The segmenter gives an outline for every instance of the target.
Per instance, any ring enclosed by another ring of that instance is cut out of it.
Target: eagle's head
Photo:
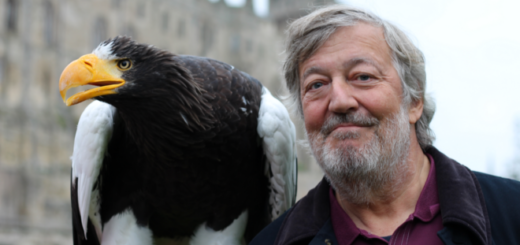
[[[70,63],[63,71],[59,82],[59,89],[63,100],[67,106],[75,105],[89,99],[96,99],[110,104],[118,109],[119,114],[128,119],[127,124],[143,125],[139,120],[148,120],[147,124],[156,123],[162,128],[182,126],[191,132],[202,132],[208,130],[215,122],[208,96],[201,83],[193,77],[192,73],[186,66],[181,59],[176,59],[174,54],[154,47],[152,45],[140,44],[127,37],[119,36],[102,42],[91,54],[85,55]],[[78,93],[66,98],[68,89],[87,85],[98,86]]]
[[[61,74],[59,85],[60,93],[67,107],[84,101],[93,98],[112,104],[124,101],[134,101],[138,99],[151,99],[162,96],[168,91],[175,91],[179,89],[185,89],[187,85],[196,91],[190,91],[190,93],[199,93],[196,84],[190,84],[189,74],[172,60],[173,54],[145,44],[139,44],[127,37],[119,36],[102,42],[91,54],[85,55],[70,63]],[[93,85],[98,87],[72,95],[67,100],[66,95],[68,89],[86,85]],[[184,91],[179,91],[180,95]]]

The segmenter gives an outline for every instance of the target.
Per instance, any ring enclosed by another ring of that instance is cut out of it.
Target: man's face
[[[354,26],[344,27],[337,30],[316,53],[300,65],[301,91],[302,104],[305,126],[308,133],[320,132],[326,120],[336,114],[342,114],[353,113],[374,119],[383,123],[390,116],[397,113],[400,109],[402,89],[400,79],[397,72],[393,66],[389,48],[385,41],[382,29],[365,23],[360,23]],[[356,134],[360,137],[326,137],[326,143],[335,148],[347,146],[359,147],[368,142],[374,135],[377,125],[370,123],[363,125],[344,123],[325,130],[327,130],[326,134]]]
[[[407,171],[406,159],[408,155],[410,135],[410,123],[415,123],[417,112],[410,118],[409,106],[401,103],[402,88],[399,76],[392,63],[390,52],[381,29],[364,23],[360,23],[354,26],[339,28],[324,44],[320,49],[300,66],[302,108],[306,128],[311,146],[315,156],[335,188],[346,193],[351,201],[358,203],[366,203],[369,198],[367,194],[384,186],[399,173]]]

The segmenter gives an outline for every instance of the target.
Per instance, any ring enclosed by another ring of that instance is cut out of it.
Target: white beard
[[[309,141],[313,154],[333,188],[344,198],[353,204],[370,204],[374,197],[384,198],[392,196],[393,186],[399,185],[402,181],[400,177],[408,171],[407,159],[410,145],[409,139],[410,135],[410,126],[406,106],[401,106],[400,111],[389,118],[383,123],[371,116],[350,113],[343,116],[336,115],[326,120],[320,133],[308,133]],[[372,126],[377,128],[369,141],[360,147],[348,146],[340,148],[333,148],[326,140],[329,136],[339,140],[360,138],[360,134],[351,132],[345,133],[329,132],[336,125],[343,122],[347,122],[359,125]]]

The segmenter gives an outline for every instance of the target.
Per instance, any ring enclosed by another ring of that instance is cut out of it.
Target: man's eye
[[[360,75],[358,78],[358,80],[364,81],[368,81],[370,78],[370,76],[368,75]]]
[[[311,85],[311,89],[317,89],[321,87],[322,85],[323,87],[323,83],[319,82],[315,83]]]

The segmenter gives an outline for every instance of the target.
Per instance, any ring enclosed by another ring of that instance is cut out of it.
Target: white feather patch
[[[121,213],[114,216],[104,225],[102,239],[102,245],[153,245],[153,236],[151,230],[147,227],[137,225],[137,221],[131,209],[128,209]]]
[[[112,42],[105,44],[103,43],[99,44],[93,51],[92,53],[98,57],[99,59],[108,60],[112,60],[118,58],[113,54],[112,49]]]
[[[248,211],[246,210],[236,219],[227,227],[221,231],[216,231],[206,226],[206,223],[201,224],[196,230],[194,235],[190,241],[190,245],[238,245],[245,244],[243,237],[247,223],[248,217]]]
[[[116,109],[110,105],[99,101],[94,101],[85,109],[80,118],[77,129],[74,144],[74,150],[72,158],[72,184],[77,190],[78,203],[81,219],[82,226],[86,237],[87,229],[87,224],[91,203],[99,205],[99,198],[98,194],[92,195],[93,190],[93,186],[97,179],[104,158],[108,143],[112,135],[113,123],[113,119]],[[102,225],[94,223],[94,225],[98,230]],[[92,213],[97,212],[96,208],[92,208]],[[77,186],[74,185],[77,178]],[[97,223],[97,220],[92,221]]]
[[[266,174],[270,181],[270,197],[269,202],[272,208],[271,218],[274,220],[293,205],[294,205],[296,193],[296,181],[297,177],[295,145],[296,137],[295,128],[286,109],[281,102],[272,96],[268,90],[264,86],[263,91],[261,104],[259,112],[258,125],[257,131],[259,135],[263,140],[263,146],[264,152],[267,158],[266,166]],[[267,171],[270,167],[272,175]]]

